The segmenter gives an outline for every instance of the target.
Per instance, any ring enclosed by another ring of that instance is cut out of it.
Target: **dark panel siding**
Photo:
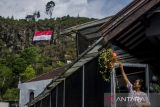
[[[35,106],[36,107],[41,107],[41,102],[40,101],[36,103]]]
[[[77,49],[78,47],[77,52],[78,50],[77,54],[79,55],[85,51],[88,47],[89,46],[89,42],[86,38],[85,40],[85,37],[81,36],[83,35],[77,34]]]
[[[85,65],[85,107],[103,107],[103,99],[104,101],[103,97],[104,99],[103,93],[104,95],[103,85],[103,81],[99,72],[98,67],[98,61],[96,57],[95,59]]]
[[[42,107],[50,107],[50,96],[48,96],[46,97],[42,100]]]
[[[56,89],[55,89],[51,91],[51,107],[56,107]]]
[[[76,72],[66,79],[66,95],[65,100],[66,98],[65,105],[66,103],[65,107],[82,107],[82,74],[81,69],[77,71]]]
[[[57,107],[63,107],[63,90],[64,86],[62,85],[64,85],[63,81],[62,83],[58,85],[58,98]]]

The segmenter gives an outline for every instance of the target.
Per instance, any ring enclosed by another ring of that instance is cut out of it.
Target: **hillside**
[[[34,77],[43,73],[51,71],[56,68],[65,65],[67,60],[73,60],[76,58],[75,47],[75,37],[69,36],[61,36],[60,37],[59,32],[64,29],[75,25],[84,23],[89,21],[96,20],[83,17],[75,17],[65,16],[61,18],[51,19],[47,19],[35,21],[34,20],[30,21],[28,21],[24,19],[18,20],[14,20],[14,18],[6,18],[0,17],[0,99],[3,100],[18,100],[18,93],[17,86],[19,79],[20,81],[24,82]],[[54,30],[54,32],[58,35],[54,35],[54,36],[53,40],[49,42],[43,41],[37,43],[33,43],[32,40],[33,35],[35,30],[46,30],[44,29],[49,29]]]

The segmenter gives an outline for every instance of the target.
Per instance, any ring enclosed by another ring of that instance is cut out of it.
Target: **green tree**
[[[21,54],[20,56],[23,58],[24,58],[24,59],[27,63],[28,65],[36,63],[36,62],[38,59],[37,58],[39,57],[40,49],[39,51],[38,47],[33,46],[25,49],[24,50]]]
[[[35,78],[36,73],[33,67],[31,66],[33,65],[28,65],[30,66],[27,66],[26,70],[21,74],[23,78],[24,81],[25,79],[25,81],[33,78],[34,76]]]
[[[4,94],[5,89],[9,87],[12,81],[12,70],[11,72],[10,67],[9,69],[6,65],[0,64],[0,100],[2,97],[3,92]]]
[[[14,101],[18,101],[19,96],[18,98],[19,94],[19,93],[18,89],[14,88],[9,88],[9,90],[8,88],[3,96],[4,101],[5,100]]]
[[[46,14],[50,16],[51,19],[52,15],[52,14],[55,4],[53,1],[51,1],[47,3],[46,6]]]
[[[25,59],[21,58],[17,58],[13,61],[12,70],[13,68],[13,73],[18,76],[22,73],[23,73],[23,72],[26,68],[27,67],[27,63],[26,63]]]
[[[0,82],[1,86],[3,86],[7,84],[4,82],[9,82],[7,81],[11,79],[10,78],[12,75],[12,71],[9,69],[11,68],[9,68],[5,65],[0,64]]]

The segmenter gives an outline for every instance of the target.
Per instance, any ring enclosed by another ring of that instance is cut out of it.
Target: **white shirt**
[[[128,101],[128,103],[127,107],[138,107],[137,104],[139,103],[148,102],[150,105],[150,102],[146,93],[142,92],[137,92],[134,90],[133,89],[133,85],[129,82],[128,81],[127,87],[129,91],[129,95],[127,96],[131,99]]]

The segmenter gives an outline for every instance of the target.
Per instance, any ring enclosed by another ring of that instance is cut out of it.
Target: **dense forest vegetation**
[[[18,100],[18,89],[17,87],[20,79],[22,83],[34,77],[43,73],[53,71],[55,68],[63,66],[66,64],[67,60],[73,60],[76,58],[75,47],[75,37],[69,36],[60,36],[59,33],[64,29],[75,25],[84,23],[89,21],[96,20],[83,17],[70,17],[69,15],[63,17],[54,19],[54,18],[35,21],[36,20],[29,20],[29,21],[25,19],[16,20],[12,17],[10,18],[6,18],[0,17],[0,100],[11,100],[13,101]],[[32,41],[33,36],[35,31],[40,30],[45,30],[47,29],[55,30],[53,31],[57,34],[53,36],[53,40],[51,41],[41,41],[34,43]]]

